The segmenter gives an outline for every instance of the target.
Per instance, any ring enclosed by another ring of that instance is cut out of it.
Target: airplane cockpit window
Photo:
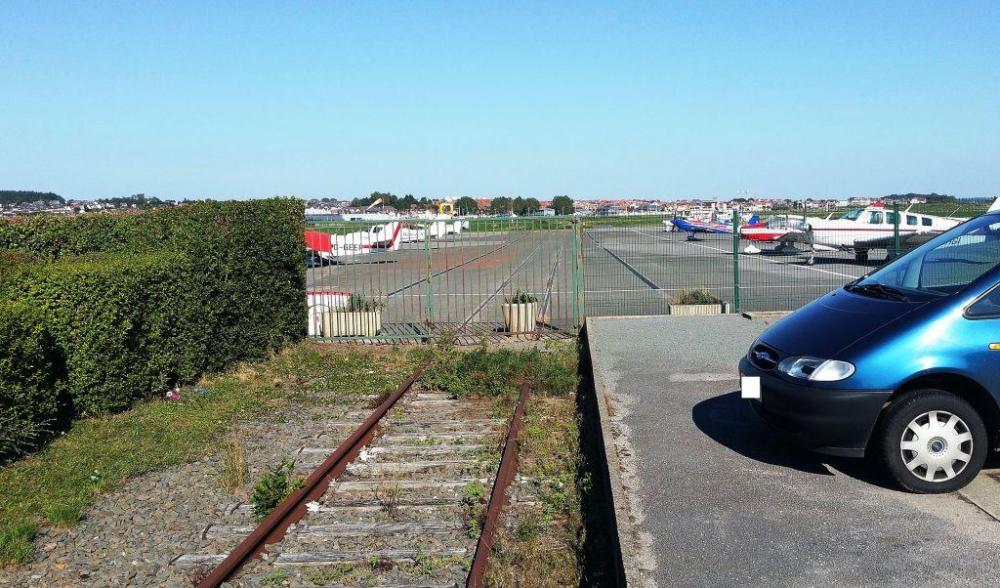
[[[846,212],[841,218],[844,220],[848,220],[853,221],[858,219],[863,211],[863,209],[853,209]]]
[[[869,214],[869,224],[883,224],[883,212],[874,211]]]
[[[906,218],[906,223],[907,225],[914,226],[918,224],[918,217],[914,215],[907,215]]]

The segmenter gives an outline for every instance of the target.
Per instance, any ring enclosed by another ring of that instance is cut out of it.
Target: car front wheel
[[[877,435],[877,456],[895,482],[908,491],[920,493],[939,493],[955,491],[969,483],[979,472],[985,462],[988,444],[985,425],[976,410],[966,401],[946,391],[934,389],[924,389],[909,393],[890,405]]]

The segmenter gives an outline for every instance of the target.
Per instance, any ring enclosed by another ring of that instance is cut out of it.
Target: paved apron
[[[627,504],[622,506],[634,520],[631,537],[623,537],[623,549],[631,552],[630,582],[663,586],[777,585],[996,585],[1000,578],[1000,522],[986,513],[1000,514],[1000,469],[988,469],[962,494],[919,496],[896,491],[858,460],[825,457],[798,450],[777,440],[739,397],[736,362],[765,327],[764,321],[732,315],[715,317],[594,318],[587,323],[596,387],[608,397],[610,426]]]

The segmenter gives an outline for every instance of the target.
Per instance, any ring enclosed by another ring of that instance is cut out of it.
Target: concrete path
[[[1000,523],[989,512],[1000,516],[1000,469],[988,469],[962,494],[919,496],[896,491],[858,460],[838,459],[802,452],[777,440],[738,396],[737,361],[766,326],[765,322],[732,315],[715,317],[602,318],[589,320],[587,329],[597,391],[609,450],[619,529],[630,586],[719,586],[744,585],[819,586],[997,585],[1000,581]]]

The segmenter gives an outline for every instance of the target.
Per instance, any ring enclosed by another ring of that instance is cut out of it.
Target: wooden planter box
[[[724,304],[705,304],[691,305],[669,304],[668,311],[670,315],[685,316],[703,316],[724,314]]]
[[[510,333],[525,333],[534,332],[536,327],[536,302],[514,304],[506,303],[502,304],[502,312],[506,331]]]
[[[325,312],[323,318],[322,337],[345,337],[350,336],[373,337],[381,331],[381,310],[367,312],[331,311]]]

